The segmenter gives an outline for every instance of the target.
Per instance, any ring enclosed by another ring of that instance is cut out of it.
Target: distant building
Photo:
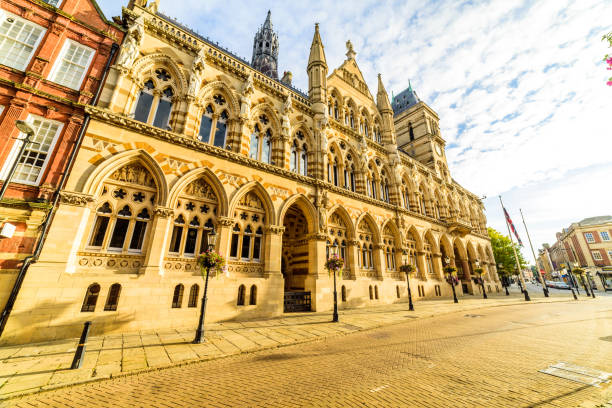
[[[563,274],[567,269],[568,261],[572,269],[579,267],[592,276],[599,289],[612,290],[612,216],[599,216],[584,219],[576,223],[572,223],[569,227],[556,234],[557,240],[552,246],[545,244],[541,250],[538,259],[539,268],[551,273],[552,276],[559,273]]]

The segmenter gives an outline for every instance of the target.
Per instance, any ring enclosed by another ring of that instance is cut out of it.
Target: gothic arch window
[[[361,250],[361,256],[362,260],[361,269],[374,269],[373,258],[373,243],[374,237],[368,222],[364,220],[361,220],[358,227],[358,236],[357,236]]]
[[[399,300],[400,296],[400,289],[398,285],[396,285],[396,296]]]
[[[374,140],[378,143],[382,143],[382,139],[381,134],[380,125],[378,121],[378,119],[376,119],[374,126]]]
[[[388,203],[390,202],[389,191],[389,183],[385,170],[382,170],[381,175],[380,183],[381,195],[381,200],[384,201]]]
[[[359,132],[360,134],[364,134],[364,122],[362,118],[360,121],[359,119]]]
[[[245,262],[263,262],[263,241],[265,221],[265,212],[263,203],[259,197],[252,191],[245,194],[239,202],[234,213],[234,218],[238,221],[233,225],[230,244],[230,259],[239,260]]]
[[[163,68],[158,68],[150,78],[145,81],[138,97],[133,115],[136,120],[158,127],[165,129],[170,129],[169,124],[170,116],[172,112],[173,102],[175,92],[173,88],[174,84],[172,76]]]
[[[344,187],[354,192],[355,192],[356,188],[355,179],[355,166],[353,162],[352,154],[347,154],[344,166]]]
[[[365,120],[364,125],[364,134],[366,138],[370,138],[369,131],[369,124],[367,120]]]
[[[418,201],[419,211],[422,215],[427,215],[426,208],[425,199],[425,195],[422,185],[419,189],[418,197]]]
[[[417,260],[416,255],[417,257],[417,242],[414,236],[412,231],[409,231],[406,237],[405,244],[405,248],[408,253],[408,263],[413,266],[416,270],[418,269]]]
[[[341,300],[342,302],[346,302],[347,300],[347,296],[346,287],[343,285],[342,284],[341,291]]]
[[[374,300],[373,289],[372,285],[369,285],[369,296],[370,300]]]
[[[117,309],[120,294],[121,290],[121,284],[115,283],[110,287],[106,303],[103,311],[116,311]]]
[[[245,304],[245,292],[246,290],[245,285],[243,285],[241,284],[238,289],[237,302],[237,306],[244,306]]]
[[[137,161],[124,166],[111,174],[103,184],[102,190],[93,221],[93,226],[86,245],[88,250],[113,253],[129,253],[136,254],[144,252],[145,244],[150,222],[153,212],[153,205],[156,201],[157,188],[153,178],[146,168]]]
[[[395,252],[396,245],[396,241],[395,236],[388,225],[384,227],[382,238],[383,250],[385,257],[385,264],[387,270],[396,270],[396,250]]]
[[[174,222],[168,251],[171,256],[176,257],[194,258],[207,250],[207,236],[210,231],[217,226],[218,199],[211,185],[204,177],[200,177],[187,185],[180,193],[174,208]]]
[[[375,299],[378,300],[379,298],[378,286],[376,284],[374,287],[375,297]]]
[[[404,206],[406,209],[414,211],[415,210],[411,205],[411,201],[410,199],[412,195],[412,193],[408,183],[407,183],[405,179],[402,179],[401,193],[403,198],[404,204]]]
[[[334,118],[335,120],[339,120],[339,112],[338,103],[335,99],[334,102]]]
[[[299,130],[295,133],[293,142],[291,146],[290,169],[292,171],[305,176],[308,176],[308,170],[309,158],[308,160],[309,149],[307,143],[304,141],[305,137],[302,131]]]
[[[180,308],[182,307],[182,303],[184,288],[183,284],[179,284],[175,286],[173,294],[172,304],[172,308]]]
[[[353,110],[350,110],[349,117],[350,115],[350,126],[352,129],[356,129],[354,114]]]
[[[413,127],[411,122],[410,121],[408,125],[409,127],[409,139],[411,142],[415,140],[415,137]]]
[[[338,186],[339,182],[338,177],[338,173],[339,169],[337,157],[333,159],[332,170],[332,181],[335,186]]]
[[[366,183],[367,195],[372,198],[376,199],[378,195],[377,188],[377,182],[376,171],[371,162],[368,166],[367,177]]]
[[[206,105],[202,114],[200,123],[199,138],[202,142],[209,143],[221,148],[225,148],[226,146],[229,114],[225,106],[227,102],[224,96],[220,94],[215,94],[213,97],[211,102]]]
[[[435,272],[433,266],[433,258],[432,249],[433,247],[431,242],[428,237],[428,239],[424,242],[423,247],[425,266],[426,272],[432,276]]]
[[[250,289],[250,297],[249,304],[252,305],[256,305],[257,303],[257,287],[256,285],[252,285]]]
[[[253,132],[251,135],[250,142],[249,157],[266,163],[271,163],[271,146],[272,132],[270,122],[268,118],[264,113],[258,117]]]
[[[100,284],[94,283],[88,287],[85,296],[84,300],[82,305],[81,312],[94,312],[97,301],[100,291]]]
[[[193,284],[190,289],[190,291],[188,301],[188,308],[193,308],[197,307],[197,300],[199,292],[199,285],[197,284]]]

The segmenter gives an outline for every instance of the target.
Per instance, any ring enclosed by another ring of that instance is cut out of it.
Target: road
[[[560,361],[611,372],[612,342],[612,297],[599,299],[549,304],[529,304],[481,309],[470,313],[454,313],[427,319],[419,319],[383,328],[275,350],[244,355],[61,389],[18,400],[5,401],[6,406],[38,407],[579,407],[585,400],[598,401],[612,392],[610,384],[597,388],[537,372]]]

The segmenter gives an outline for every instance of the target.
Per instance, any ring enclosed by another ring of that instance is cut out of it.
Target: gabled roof
[[[334,75],[353,86],[356,89],[366,94],[366,95],[375,105],[375,101],[364,78],[363,74],[354,58],[350,58],[345,60],[340,66],[333,71],[331,75],[329,75],[328,80],[334,76]],[[351,75],[358,81],[365,85],[365,89],[363,90],[351,84],[350,80],[347,80],[342,73],[344,71],[348,72]]]

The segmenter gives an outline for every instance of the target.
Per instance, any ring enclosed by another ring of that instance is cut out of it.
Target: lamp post
[[[590,287],[591,291],[592,298],[595,298],[595,292],[594,294],[595,289],[592,287],[594,286],[596,287],[592,279],[590,272],[586,272],[586,275],[587,281]]]
[[[575,301],[576,299],[577,301],[577,296],[575,292],[574,293],[572,274],[571,267],[568,260],[567,264],[569,277],[569,286],[571,291]],[[578,287],[576,286],[577,291],[578,291]]]
[[[502,283],[504,287],[506,296],[509,296],[508,285],[507,277],[508,276],[504,275],[502,277]],[[498,267],[498,271],[503,268],[503,264],[500,263],[496,266]]]
[[[199,319],[198,326],[195,337],[193,341],[194,344],[199,344],[205,342],[204,335],[204,327],[205,313],[207,298],[207,291],[209,278],[209,274],[211,266],[207,264],[206,268],[205,283],[203,295],[201,302],[201,306]],[[212,231],[207,234],[207,251],[211,251],[214,249],[216,241],[216,233],[213,225]]]
[[[337,322],[339,321],[338,314],[337,297],[336,278],[336,267],[332,267],[333,279],[333,297],[334,305],[332,322]],[[338,258],[338,244],[336,240],[332,246],[332,257],[337,258]]]
[[[590,286],[590,282],[586,279],[585,278],[585,271],[582,269],[577,267],[578,263],[574,263],[574,273],[578,274],[580,278],[580,282],[582,283],[586,293],[587,297],[592,295],[593,299],[595,297],[591,286],[590,290],[591,288],[590,293],[588,286]]]
[[[16,128],[26,135],[24,139],[17,139],[22,141],[19,151],[16,158],[12,165],[0,190],[0,200],[2,200],[10,182],[14,174],[22,156],[24,151],[28,144],[39,144],[30,140],[35,134],[35,130],[26,122],[22,120],[16,120]]]
[[[479,278],[483,293],[483,299],[487,299],[488,298],[486,292],[484,284],[484,269],[480,267],[480,263],[479,260],[477,260],[475,261],[476,271],[478,272],[480,276]]]
[[[453,294],[453,297],[454,303],[458,303],[458,299],[457,298],[455,288],[455,280],[456,272],[451,272],[450,270],[446,270],[447,268],[451,268],[450,265],[450,259],[447,255],[444,259],[446,265],[444,274],[447,281],[451,286]]]
[[[410,285],[410,275],[412,271],[412,267],[413,267],[409,262],[409,255],[407,250],[403,250],[403,266],[406,272],[407,287],[409,304],[409,311],[414,311],[414,308],[412,300]]]

